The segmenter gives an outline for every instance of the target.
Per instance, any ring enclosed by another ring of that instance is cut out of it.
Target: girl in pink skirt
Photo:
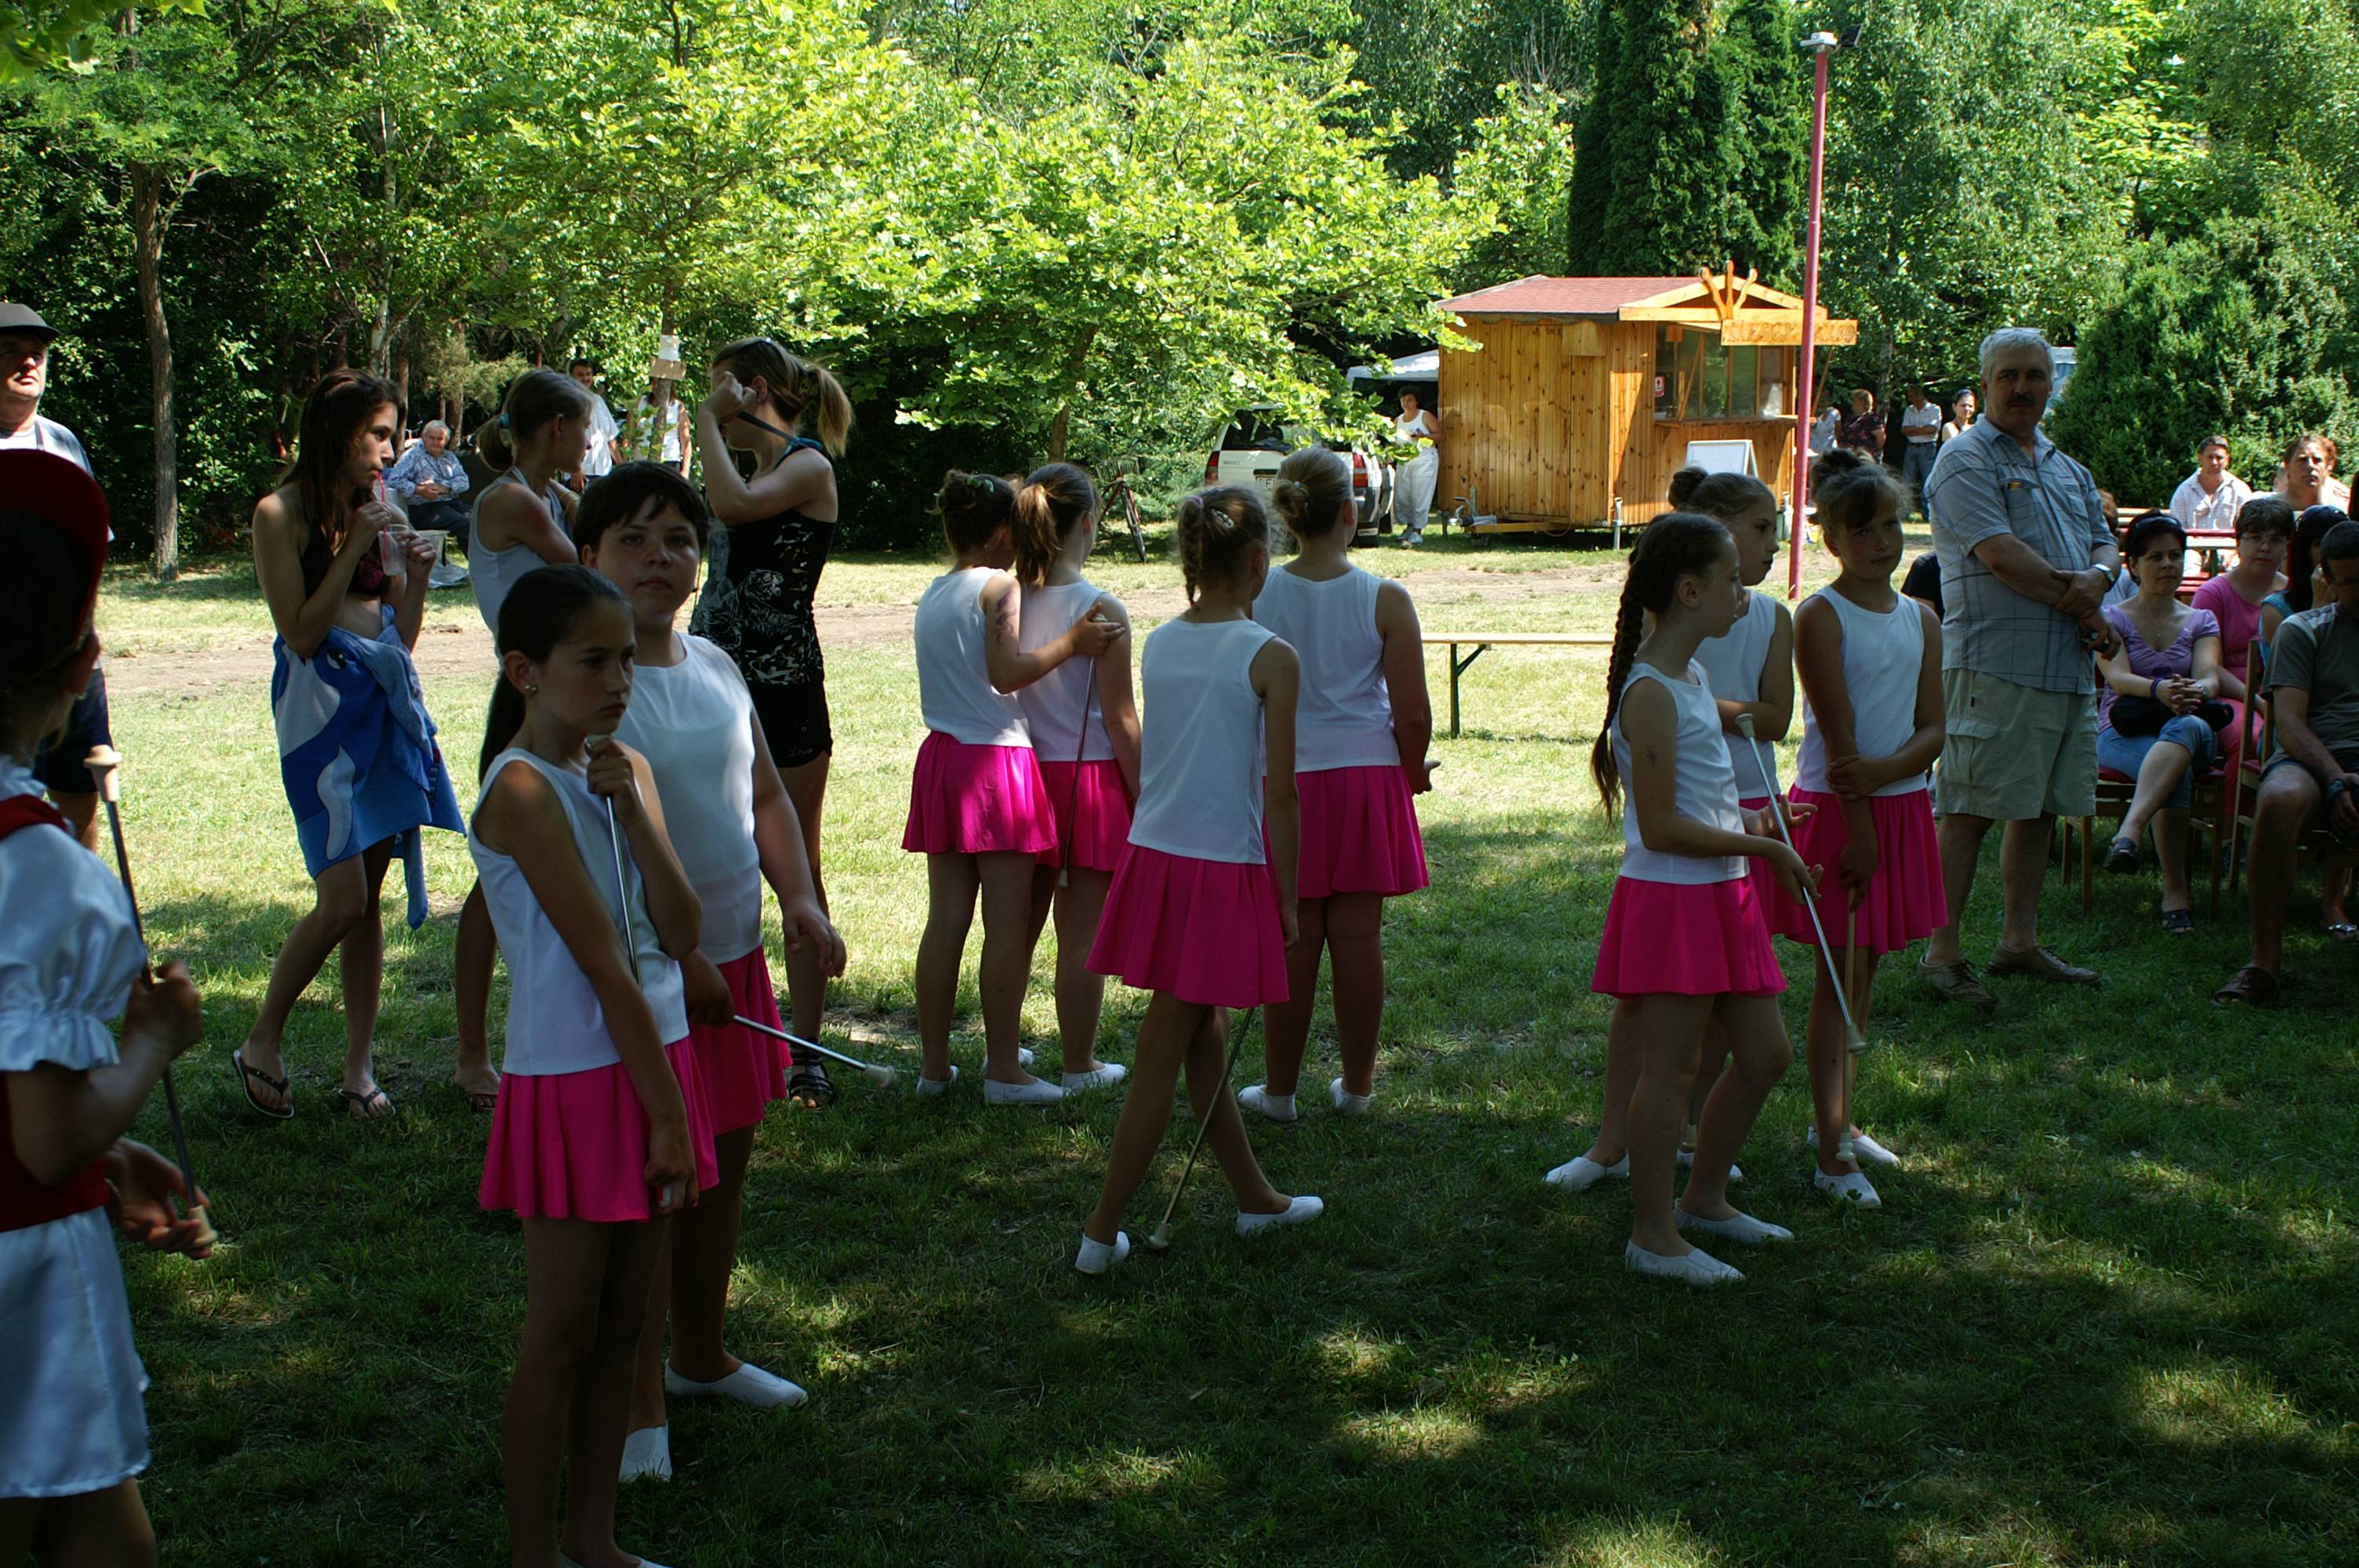
[[[1777,557],[1777,503],[1769,489],[1752,475],[1683,468],[1673,476],[1669,493],[1674,508],[1714,517],[1729,531],[1737,551],[1745,606],[1727,633],[1703,640],[1695,653],[1717,704],[1742,812],[1755,816],[1766,811],[1778,790],[1773,746],[1788,733],[1794,707],[1791,618],[1775,595],[1758,591]],[[1543,1179],[1562,1190],[1578,1193],[1604,1179],[1627,1177],[1626,1112],[1639,1067],[1640,1044],[1634,1006],[1617,1001],[1608,1026],[1603,1093],[1597,1139],[1588,1152],[1548,1172]],[[1723,1029],[1711,1026],[1677,1161],[1684,1167],[1693,1163],[1695,1119],[1727,1059],[1730,1045]],[[1758,907],[1768,911],[1775,882],[1765,861],[1749,862]],[[1737,726],[1741,716],[1751,716],[1768,766],[1767,773]],[[1742,1181],[1742,1171],[1732,1165],[1729,1180]]]
[[[1791,1233],[1734,1209],[1724,1194],[1732,1161],[1791,1055],[1775,999],[1785,989],[1746,861],[1765,858],[1782,884],[1808,885],[1810,873],[1783,842],[1746,830],[1716,702],[1694,651],[1704,639],[1726,633],[1745,607],[1734,544],[1716,519],[1675,511],[1650,523],[1633,553],[1620,606],[1609,676],[1606,722],[1593,749],[1592,772],[1608,811],[1621,804],[1625,848],[1601,942],[1593,989],[1631,1002],[1640,1040],[1639,1071],[1627,1111],[1634,1220],[1625,1261],[1632,1270],[1704,1287],[1742,1279],[1738,1271],[1690,1246],[1680,1232],[1690,1229],[1752,1246],[1791,1239]],[[1717,1021],[1731,1039],[1731,1064],[1704,1103],[1691,1178],[1675,1211],[1671,1195],[1677,1145],[1709,1028]]]
[[[636,635],[634,696],[615,737],[643,756],[667,805],[668,833],[701,905],[701,943],[681,963],[690,1037],[713,1144],[716,1185],[675,1222],[641,1344],[621,1479],[668,1478],[671,1472],[664,1397],[719,1397],[762,1408],[794,1408],[806,1400],[802,1388],[727,1352],[723,1320],[755,1132],[769,1103],[783,1098],[790,1059],[779,1042],[734,1022],[739,1015],[784,1030],[762,935],[763,882],[777,891],[787,951],[816,950],[821,975],[842,974],[844,948],[820,904],[797,812],[772,759],[752,698],[733,658],[710,642],[675,629],[679,610],[694,590],[710,521],[699,492],[667,464],[623,463],[584,495],[575,531],[585,562],[627,596]],[[667,1312],[672,1334],[669,1361],[663,1355]]]
[[[1949,920],[1927,773],[1941,750],[1944,730],[1940,622],[1930,608],[1897,593],[1890,579],[1903,558],[1902,492],[1880,466],[1864,465],[1827,483],[1820,492],[1817,517],[1824,540],[1842,565],[1836,580],[1804,601],[1797,616],[1797,653],[1807,710],[1793,800],[1797,846],[1806,861],[1832,869],[1833,884],[1818,907],[1838,974],[1852,974],[1849,946],[1859,947],[1852,1016],[1864,1026],[1869,1013],[1874,972],[1880,956],[1907,947]],[[1853,1062],[1827,962],[1821,960],[1806,1037],[1814,1105],[1815,1185],[1837,1200],[1873,1208],[1880,1200],[1856,1162],[1839,1159]],[[1778,935],[1816,946],[1808,909],[1781,892],[1772,918]],[[1875,1164],[1897,1165],[1897,1157],[1864,1133],[1849,1128],[1856,1155]]]
[[[1031,886],[1030,956],[1053,912],[1057,929],[1056,1000],[1066,1093],[1117,1083],[1126,1075],[1123,1065],[1099,1063],[1093,1054],[1103,1006],[1104,979],[1086,965],[1110,884],[1127,843],[1139,774],[1140,734],[1129,659],[1123,657],[1070,660],[1017,693],[1055,820],[1056,845],[1039,854]],[[1012,534],[1015,575],[1021,585],[1021,647],[1036,652],[1092,617],[1127,629],[1130,623],[1122,600],[1089,583],[1081,573],[1096,540],[1099,494],[1090,476],[1074,465],[1055,462],[1032,472],[1016,492]]]
[[[1270,573],[1252,608],[1256,622],[1294,648],[1304,668],[1297,728],[1300,835],[1298,893],[1299,940],[1288,949],[1288,1000],[1268,1007],[1265,1082],[1240,1092],[1239,1103],[1281,1123],[1296,1119],[1295,1093],[1310,1033],[1322,948],[1332,960],[1334,1018],[1342,1072],[1330,1085],[1330,1101],[1344,1114],[1364,1114],[1370,1104],[1386,984],[1382,940],[1384,900],[1425,888],[1429,876],[1412,796],[1430,789],[1431,715],[1417,611],[1406,589],[1354,567],[1348,557],[1358,524],[1348,465],[1336,451],[1320,445],[1294,452],[1281,466],[1273,499],[1301,548],[1294,562]]]
[[[1127,627],[1092,614],[1036,650],[1023,647],[1021,591],[1010,574],[1015,489],[1002,478],[951,471],[937,502],[955,567],[929,585],[917,608],[914,633],[922,712],[929,732],[918,754],[903,848],[927,857],[929,908],[917,958],[916,989],[923,1058],[918,1093],[939,1097],[958,1076],[949,1058],[949,1039],[963,950],[980,892],[984,929],[979,983],[986,1038],[986,1104],[1054,1104],[1062,1089],[1032,1076],[1019,1041],[1021,1003],[1029,972],[1032,886],[1038,857],[1058,844],[1052,809],[1016,693],[1076,655],[1090,659],[1120,643]]]
[[[485,1209],[514,1209],[523,1222],[527,1284],[525,1328],[502,1419],[511,1551],[516,1562],[631,1563],[613,1541],[614,1504],[630,1403],[633,1364],[669,1223],[717,1179],[698,1062],[685,1011],[679,961],[695,954],[701,926],[697,897],[666,838],[661,804],[645,760],[613,741],[633,691],[634,617],[613,584],[583,566],[550,566],[521,576],[502,603],[496,633],[503,671],[487,718],[480,795],[468,841],[511,981],[501,1084],[479,1197]],[[572,1439],[561,1529],[557,1509],[569,1433]],[[625,838],[620,885],[610,823]]]
[[[1294,753],[1299,663],[1291,648],[1250,617],[1269,569],[1267,514],[1252,491],[1223,487],[1189,496],[1178,512],[1178,542],[1190,609],[1149,634],[1141,664],[1147,716],[1138,803],[1126,851],[1109,894],[1089,967],[1153,993],[1137,1037],[1131,1084],[1118,1121],[1101,1197],[1087,1219],[1074,1264],[1082,1273],[1102,1274],[1130,1251],[1120,1220],[1164,1139],[1183,1061],[1197,1114],[1211,1111],[1206,1141],[1237,1197],[1239,1236],[1315,1218],[1324,1207],[1317,1196],[1280,1195],[1259,1168],[1225,1076],[1226,1010],[1282,1002],[1288,997],[1286,950],[1297,938],[1296,870],[1299,849]]]

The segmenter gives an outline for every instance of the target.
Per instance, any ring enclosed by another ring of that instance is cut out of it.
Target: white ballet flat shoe
[[[669,1481],[674,1477],[668,1440],[668,1426],[636,1430],[627,1434],[619,1472],[619,1482],[627,1484],[641,1480]]]
[[[1277,1097],[1268,1094],[1266,1085],[1254,1085],[1238,1092],[1237,1100],[1242,1108],[1256,1112],[1267,1119],[1283,1124],[1291,1124],[1299,1119],[1293,1096]]]
[[[1692,1169],[1695,1162],[1694,1151],[1682,1147],[1675,1152],[1676,1165],[1683,1169]],[[1745,1180],[1741,1167],[1732,1162],[1727,1177],[1728,1184],[1734,1184]]]
[[[1336,1110],[1346,1115],[1362,1117],[1370,1113],[1374,1095],[1365,1096],[1351,1094],[1345,1089],[1343,1077],[1339,1076],[1331,1081],[1331,1102]]]
[[[1683,1209],[1675,1209],[1676,1225],[1682,1230],[1696,1230],[1749,1246],[1758,1247],[1773,1242],[1788,1242],[1794,1239],[1793,1233],[1783,1227],[1762,1220],[1740,1211],[1724,1219],[1714,1219],[1694,1215]]]
[[[1678,1258],[1661,1256],[1641,1248],[1634,1241],[1625,1244],[1625,1260],[1627,1269],[1645,1275],[1676,1281],[1698,1289],[1741,1282],[1745,1277],[1741,1271],[1698,1249]]]
[[[1025,1084],[1010,1084],[986,1078],[983,1084],[985,1105],[1001,1106],[1040,1106],[1055,1104],[1063,1098],[1065,1090],[1043,1079],[1036,1078]]]
[[[1119,1231],[1112,1243],[1099,1242],[1083,1234],[1072,1265],[1077,1271],[1087,1276],[1101,1276],[1125,1260],[1132,1249],[1126,1232]]]
[[[1316,1195],[1304,1195],[1291,1197],[1286,1209],[1269,1214],[1239,1213],[1236,1222],[1236,1234],[1241,1238],[1253,1236],[1276,1227],[1302,1224],[1317,1218],[1323,1213],[1323,1201]]]
[[[1571,1193],[1585,1191],[1601,1181],[1610,1179],[1627,1180],[1630,1162],[1626,1154],[1611,1166],[1599,1163],[1584,1153],[1547,1172],[1543,1179],[1547,1184]]]
[[[1103,1064],[1094,1069],[1078,1074],[1067,1072],[1061,1076],[1060,1086],[1064,1093],[1071,1094],[1112,1086],[1124,1081],[1127,1075],[1126,1067],[1118,1064]]]
[[[1864,1209],[1880,1208],[1880,1197],[1864,1174],[1854,1171],[1840,1176],[1831,1176],[1822,1171],[1813,1171],[1813,1186],[1839,1204]]]
[[[1854,1132],[1852,1140],[1854,1156],[1862,1163],[1897,1169],[1901,1162],[1897,1155],[1864,1132]],[[1814,1151],[1819,1144],[1817,1129],[1814,1123],[1806,1131],[1806,1142]]]
[[[744,1362],[727,1377],[712,1382],[695,1382],[679,1375],[667,1363],[662,1379],[667,1395],[682,1398],[721,1397],[756,1408],[798,1408],[808,1402],[808,1391],[801,1387],[748,1362]]]
[[[950,1070],[950,1076],[947,1079],[938,1080],[926,1077],[920,1073],[916,1080],[915,1090],[919,1097],[938,1098],[942,1096],[958,1081],[960,1070],[954,1064]]]

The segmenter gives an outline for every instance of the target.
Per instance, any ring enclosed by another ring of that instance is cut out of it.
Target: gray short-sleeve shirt
[[[2340,615],[2338,606],[2330,603],[2288,617],[2279,627],[2267,661],[2268,687],[2303,690],[2309,694],[2308,726],[2324,746],[2339,757],[2359,750],[2359,622]]]
[[[1982,420],[1943,446],[1924,487],[1941,576],[1944,667],[1978,672],[2034,689],[2079,694],[2094,690],[2093,662],[2075,620],[2009,589],[1973,554],[1975,546],[2000,535],[2013,535],[2060,570],[2086,570],[2097,551],[2113,544],[2090,472],[2038,432],[2032,455],[1989,420]]]

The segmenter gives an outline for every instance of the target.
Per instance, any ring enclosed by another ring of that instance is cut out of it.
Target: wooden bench
[[[1483,653],[1495,646],[1551,645],[1611,648],[1614,641],[1611,635],[1532,633],[1467,633],[1423,632],[1423,644],[1447,646],[1451,671],[1450,703],[1450,733],[1456,738],[1461,732],[1461,676]],[[1462,658],[1458,650],[1463,645],[1472,649]]]

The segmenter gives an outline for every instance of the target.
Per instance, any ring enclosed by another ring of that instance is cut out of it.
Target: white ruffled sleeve
[[[38,824],[0,838],[0,1071],[26,1071],[45,1061],[80,1071],[113,1064],[119,1057],[110,1021],[122,1014],[146,957],[122,886],[100,860],[62,831]]]

